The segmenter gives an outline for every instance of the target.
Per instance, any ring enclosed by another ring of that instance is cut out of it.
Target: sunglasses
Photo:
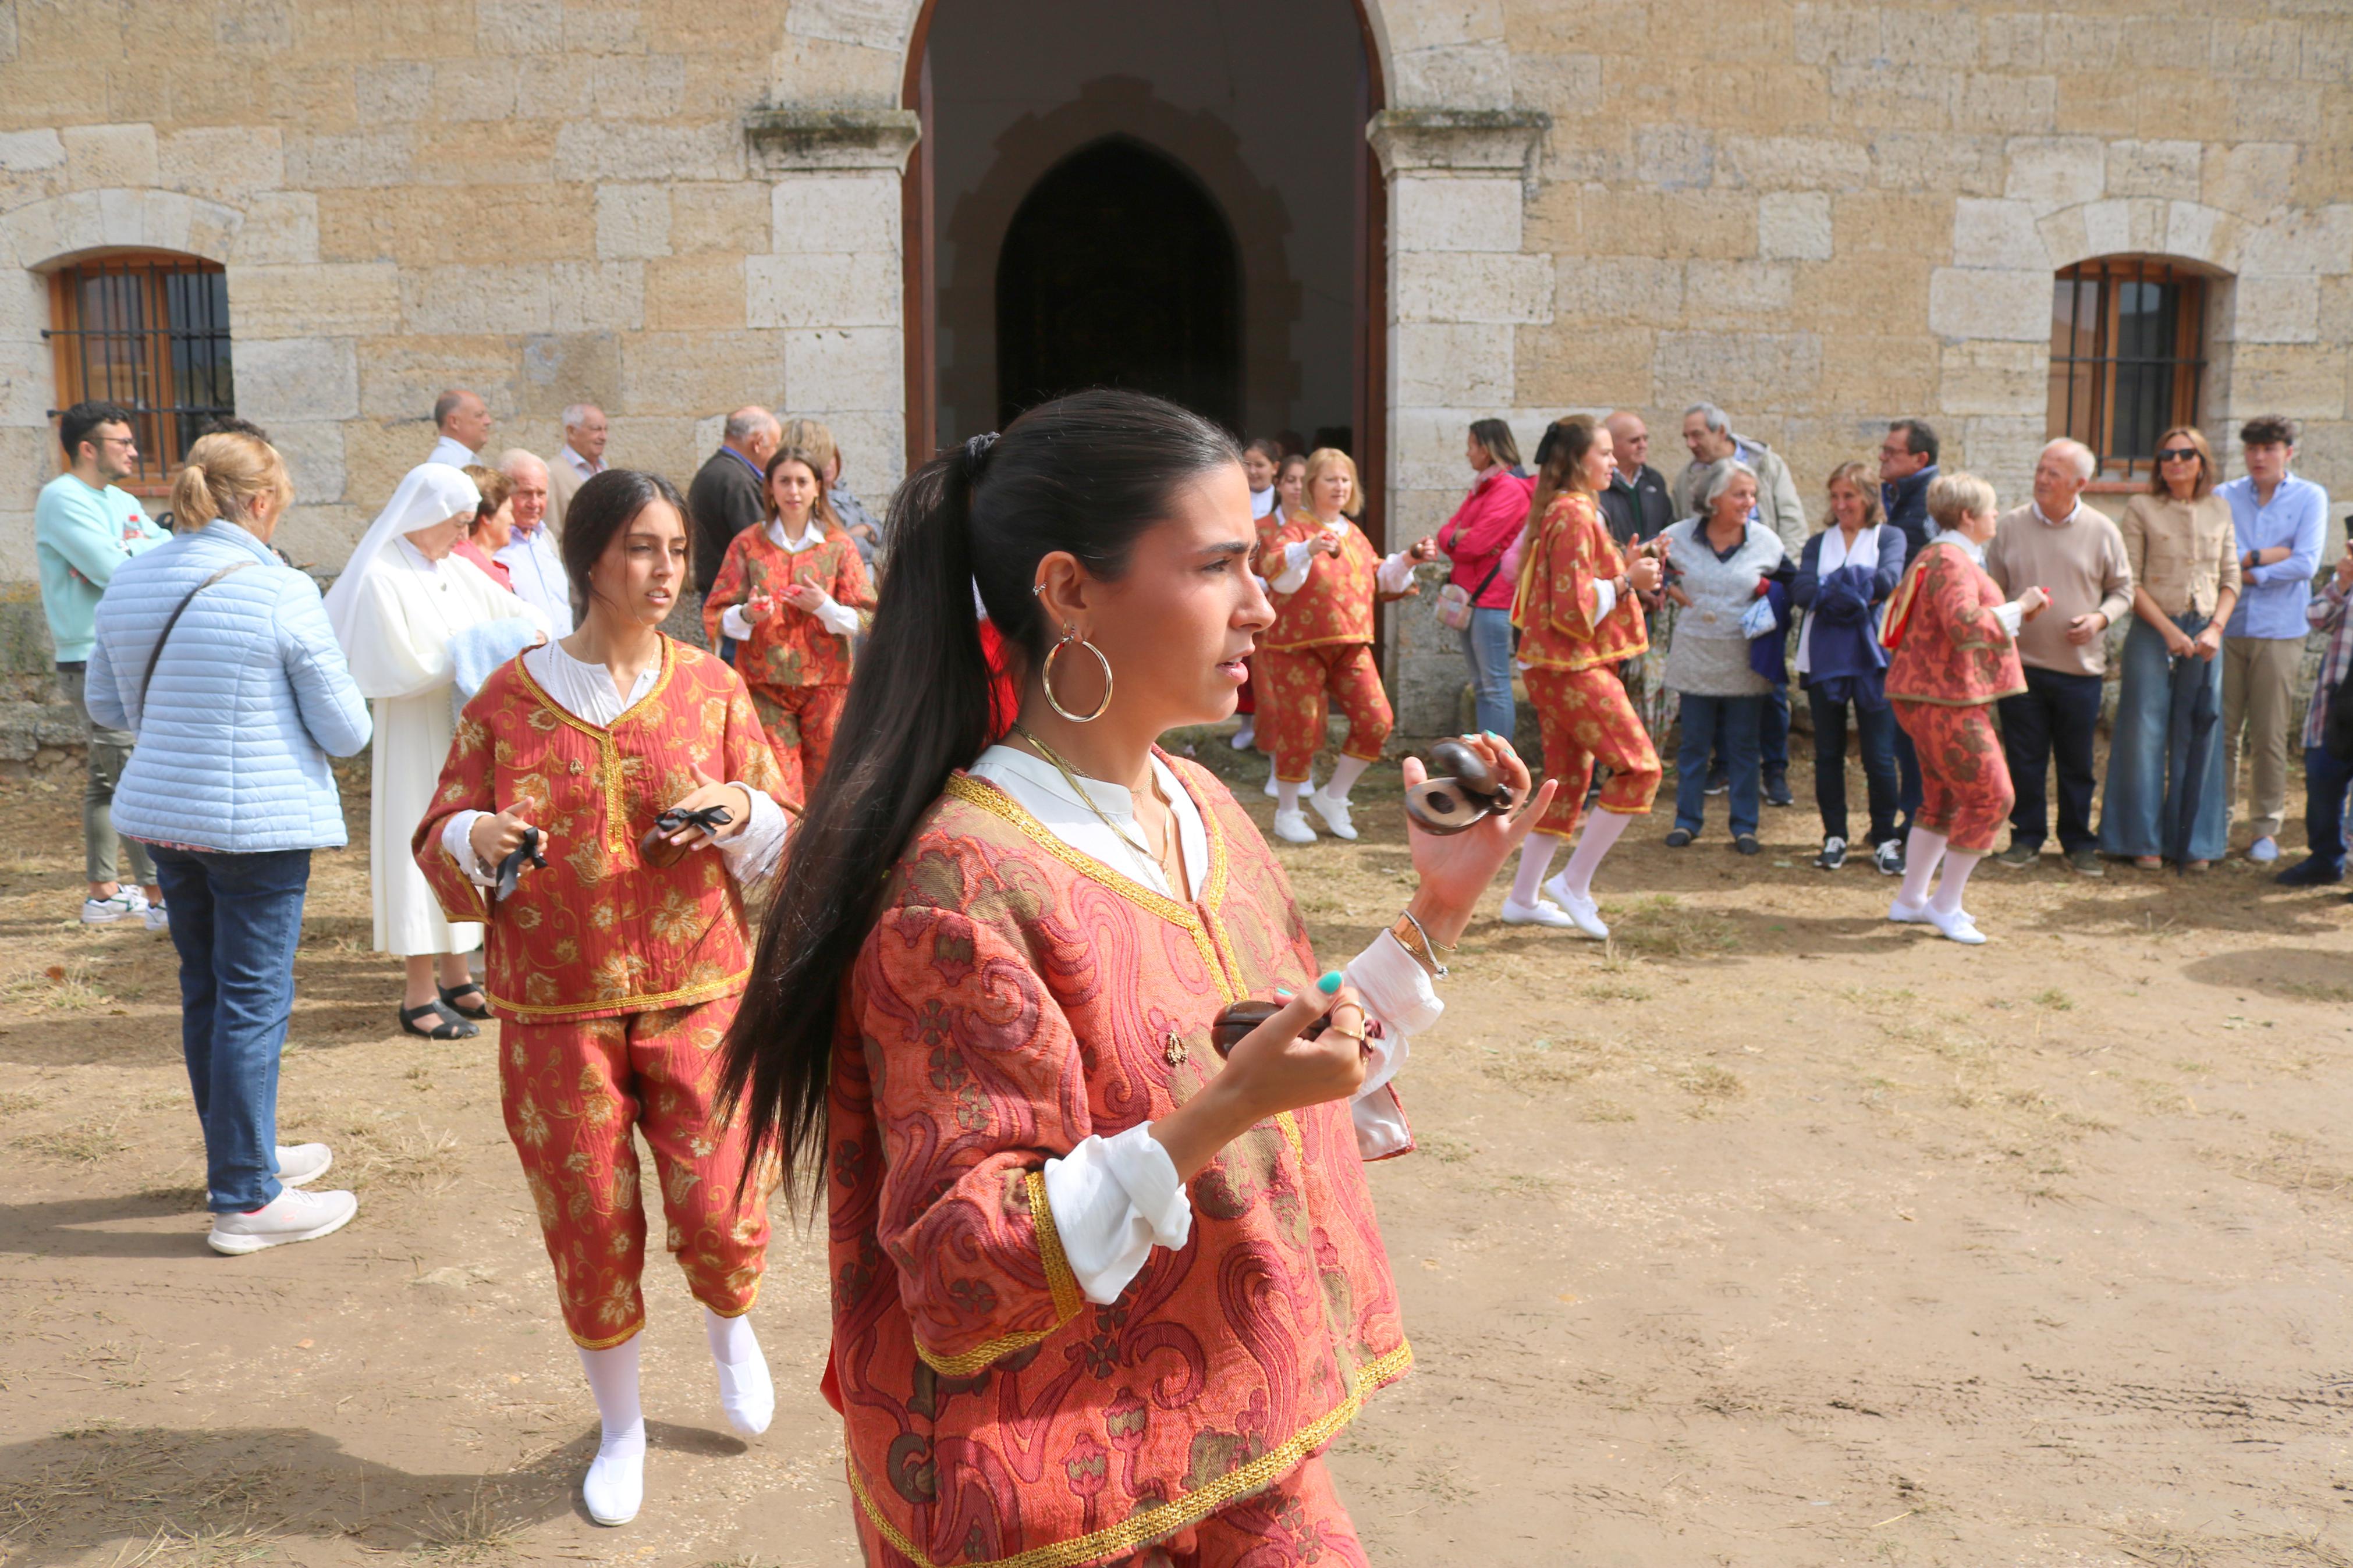
[[[2160,450],[2155,455],[2159,461],[2187,461],[2198,459],[2200,455],[2195,448],[2181,447]]]

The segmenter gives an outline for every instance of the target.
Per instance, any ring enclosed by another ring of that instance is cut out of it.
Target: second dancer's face
[[[669,502],[656,498],[638,511],[612,539],[590,573],[593,605],[607,605],[643,626],[658,625],[670,615],[688,565],[688,533],[683,518]]]

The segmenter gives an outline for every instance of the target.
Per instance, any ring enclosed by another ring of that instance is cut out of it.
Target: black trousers
[[[2090,820],[2094,790],[2094,743],[2102,699],[2102,679],[2097,675],[2072,674],[2029,667],[2024,670],[2028,691],[2000,700],[2002,742],[2016,795],[2011,818],[2013,843],[2040,847],[2051,833],[2046,792],[2046,773],[2055,760],[2058,781],[2057,831],[2063,850],[2095,849],[2098,843]]]

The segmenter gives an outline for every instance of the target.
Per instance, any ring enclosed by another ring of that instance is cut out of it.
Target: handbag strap
[[[164,646],[180,618],[198,595],[228,576],[257,563],[249,559],[230,563],[216,570],[199,583],[180,601],[165,622],[148,657],[139,687],[139,710],[142,719],[148,689],[153,677]]]

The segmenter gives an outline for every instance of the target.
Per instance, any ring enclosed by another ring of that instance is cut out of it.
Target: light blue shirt
[[[2228,637],[2304,638],[2308,631],[2305,613],[2324,544],[2327,494],[2323,487],[2289,473],[2280,482],[2267,505],[2258,505],[2253,479],[2242,477],[2216,487],[2231,506],[2238,551],[2241,555],[2285,544],[2292,550],[2287,560],[2243,570],[2241,598],[2225,632]]]
[[[140,500],[116,486],[92,488],[69,472],[59,474],[41,488],[36,506],[36,550],[44,605],[59,664],[85,662],[92,656],[94,611],[119,565],[171,537],[149,519]]]
[[[527,532],[521,525],[514,528],[508,543],[495,553],[494,559],[508,569],[515,595],[545,616],[554,639],[569,636],[575,627],[567,579],[552,536],[543,523]]]

